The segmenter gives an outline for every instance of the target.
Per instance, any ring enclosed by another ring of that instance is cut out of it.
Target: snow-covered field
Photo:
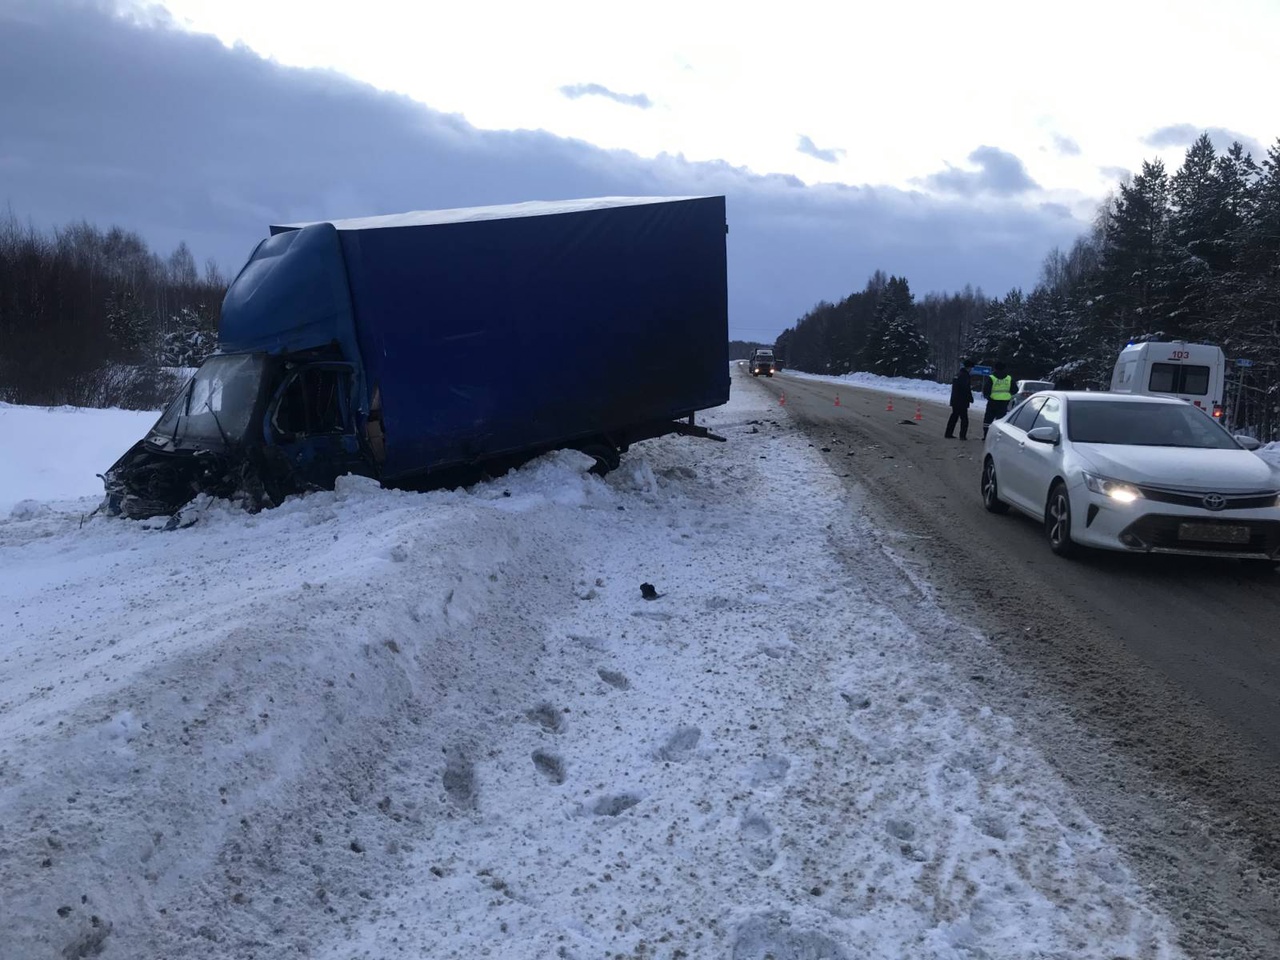
[[[142,437],[159,416],[156,412],[86,409],[25,407],[0,402],[0,517],[8,517],[18,502],[33,498],[47,503],[101,494],[103,482],[95,475],[105,471],[131,446]]]
[[[585,457],[564,452],[471,491],[408,495],[356,480],[252,517],[213,502],[196,525],[176,532],[87,514],[97,489],[85,479],[85,498],[0,521],[0,958],[202,959],[320,957],[868,959],[1178,958],[1172,930],[1016,723],[963,692],[963,666],[940,659],[937,637],[964,634],[936,610],[928,634],[909,630],[838,554],[893,563],[848,505],[842,485],[760,389],[736,381],[733,401],[702,418],[727,444],[671,438],[638,445],[605,481],[585,473]],[[103,468],[103,450],[44,442],[36,450],[82,480]],[[146,424],[87,413],[95,437],[119,430],[121,451]],[[49,437],[70,414],[31,412],[34,433]],[[25,501],[32,491],[6,473],[0,501]]]

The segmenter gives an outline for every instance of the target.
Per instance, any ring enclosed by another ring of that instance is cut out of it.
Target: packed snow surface
[[[92,516],[92,484],[76,503],[30,504],[0,525],[0,957],[202,960],[305,958],[848,958],[1175,958],[1175,935],[1112,847],[1012,720],[977,700],[938,639],[969,636],[902,576],[902,594],[932,626],[908,628],[858,576],[866,564],[894,564],[822,459],[755,385],[737,380],[733,401],[703,418],[728,444],[669,438],[637,445],[608,479],[588,475],[584,456],[564,452],[467,491],[408,494],[355,479],[251,517],[220,502],[197,503],[185,529]],[[83,420],[85,435],[131,443],[143,422],[129,415],[28,411],[34,432]],[[104,450],[42,442],[33,455],[71,477],[101,471]]]

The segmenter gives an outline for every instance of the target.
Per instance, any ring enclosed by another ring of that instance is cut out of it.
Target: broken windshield
[[[214,443],[236,443],[243,439],[250,422],[260,391],[265,359],[262,355],[243,354],[211,357],[200,368],[185,389],[168,407],[152,431],[176,442],[195,441]]]

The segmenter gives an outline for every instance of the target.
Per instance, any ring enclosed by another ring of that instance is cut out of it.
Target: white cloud
[[[1228,0],[1212,9],[1188,0],[1173,0],[1160,6],[1081,0],[1068,12],[1039,10],[1018,0],[988,0],[975,4],[910,0],[892,5],[833,8],[821,0],[795,0],[785,10],[744,8],[661,0],[624,11],[585,0],[410,6],[395,0],[364,0],[358,5],[310,0],[161,0],[177,17],[289,64],[330,67],[447,112],[458,112],[483,129],[538,129],[649,157],[666,151],[695,160],[724,160],[761,172],[830,176],[793,147],[797,128],[818,143],[866,144],[843,159],[838,172],[849,182],[906,186],[985,141],[1025,158],[1029,176],[1049,188],[1097,193],[1099,166],[1136,166],[1152,148],[1140,139],[1150,130],[1200,117],[1266,142],[1276,135],[1268,91],[1280,85],[1268,39],[1280,32],[1280,8],[1266,0]],[[644,91],[658,107],[621,112],[599,97],[591,104],[568,101],[559,91],[585,78],[611,91]],[[1054,140],[1046,125],[1071,131],[1089,146],[1080,152],[1040,149]],[[1103,49],[1122,49],[1124,54],[1092,60]],[[1195,62],[1198,70],[1171,70],[1179,62]]]
[[[797,148],[798,152],[808,155],[825,163],[836,164],[846,155],[846,150],[839,148],[819,148],[810,137],[801,134]]]

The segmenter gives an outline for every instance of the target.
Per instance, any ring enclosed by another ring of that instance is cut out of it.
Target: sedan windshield
[[[1137,402],[1092,400],[1069,402],[1068,435],[1073,442],[1086,443],[1219,449],[1239,449],[1239,445],[1214,421],[1204,413],[1187,404],[1161,404]]]
[[[235,443],[243,439],[260,391],[265,358],[258,355],[213,356],[203,364],[184,390],[168,407],[152,431],[179,442],[185,440]]]

